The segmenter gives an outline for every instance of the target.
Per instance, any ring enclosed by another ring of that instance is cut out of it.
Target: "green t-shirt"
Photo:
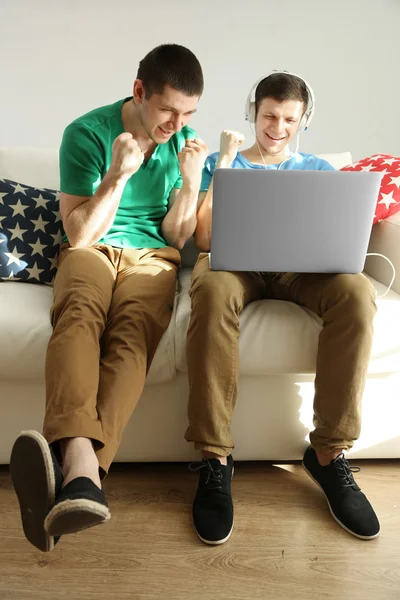
[[[161,233],[161,224],[168,210],[168,201],[172,188],[182,188],[182,180],[179,167],[178,154],[185,145],[186,139],[194,139],[198,134],[186,125],[180,132],[173,135],[167,143],[158,145],[147,163],[143,162],[138,171],[127,181],[111,228],[99,242],[118,247],[145,248],[159,248],[168,246]],[[132,98],[127,98],[110,105],[98,108],[76,119],[65,129],[60,149],[60,188],[63,193],[81,196],[92,196],[98,187],[111,164],[113,142],[124,130],[122,119],[122,104]]]

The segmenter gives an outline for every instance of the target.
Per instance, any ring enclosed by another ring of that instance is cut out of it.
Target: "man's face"
[[[260,102],[255,124],[256,135],[258,142],[267,153],[273,155],[278,155],[282,153],[296,134],[298,130],[300,122],[304,112],[304,102],[296,100],[279,101],[273,98],[269,97],[264,99]]]
[[[187,96],[185,93],[178,91],[167,85],[165,86],[162,94],[154,94],[147,98],[145,97],[142,84],[138,79],[135,83],[134,94],[134,99],[136,104],[140,105],[140,115],[141,123],[148,136],[157,144],[162,144],[167,142],[175,133],[180,131],[190,120],[192,116],[196,111],[199,98],[198,96]]]

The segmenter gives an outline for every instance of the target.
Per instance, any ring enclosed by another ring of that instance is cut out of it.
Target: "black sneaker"
[[[361,539],[369,540],[375,538],[379,535],[380,527],[378,519],[371,505],[354,480],[353,473],[359,471],[360,467],[351,467],[342,453],[327,466],[322,467],[319,463],[314,449],[310,445],[303,456],[303,467],[308,474],[320,487],[326,496],[331,514],[338,524],[351,534]]]
[[[227,541],[232,533],[233,525],[233,506],[231,492],[231,485],[234,469],[232,455],[227,457],[227,466],[221,465],[218,459],[204,459],[190,464],[189,469],[193,471],[200,470],[200,477],[197,491],[193,505],[193,520],[198,536],[204,543],[214,545],[221,544]]]

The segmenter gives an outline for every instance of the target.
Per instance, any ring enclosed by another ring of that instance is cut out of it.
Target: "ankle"
[[[326,451],[318,450],[314,449],[320,466],[327,466],[340,455],[343,451],[343,449],[342,449],[335,448],[328,451]]]
[[[62,460],[63,463],[68,460],[73,458],[77,456],[84,457],[88,457],[95,456],[95,452],[93,446],[92,440],[88,438],[80,437],[76,437],[74,438],[64,438],[59,441],[60,448]]]
[[[226,456],[222,456],[212,452],[204,451],[203,454],[203,458],[208,459],[217,459],[222,465],[227,466],[227,458]]]
[[[79,477],[86,477],[90,479],[100,490],[102,487],[98,468],[88,468],[83,465],[78,466],[80,467],[72,467],[65,471],[64,479],[62,485],[63,489],[69,483],[73,480]]]
[[[99,463],[91,440],[87,438],[70,438],[61,440],[60,444],[63,461],[63,470],[64,476],[63,487],[65,487],[69,482],[78,477],[88,477],[101,489],[101,483],[99,473]]]

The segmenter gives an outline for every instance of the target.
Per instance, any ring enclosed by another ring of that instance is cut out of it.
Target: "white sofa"
[[[313,385],[318,337],[322,323],[314,314],[293,304],[277,301],[260,301],[248,306],[241,317],[239,397],[233,422],[233,431],[236,443],[234,454],[237,460],[292,460],[301,458],[312,423]],[[0,462],[8,464],[13,441],[21,429],[41,429],[45,402],[44,371],[45,350],[51,331],[49,312],[52,300],[52,289],[48,286],[5,281],[0,286]],[[197,456],[183,436],[187,424],[186,409],[188,392],[185,344],[190,312],[189,286],[194,249],[189,243],[183,251],[183,267],[179,275],[181,286],[171,323],[158,348],[141,400],[126,430],[116,461],[186,461]],[[392,291],[378,302],[373,349],[363,404],[363,431],[351,454],[361,458],[400,458],[400,214],[374,226],[369,251],[385,253],[396,265],[398,274]],[[58,150],[26,148],[0,148],[0,176],[28,185],[58,189]],[[367,258],[366,272],[381,295],[392,274],[383,259]],[[324,155],[337,169],[351,162],[350,154]]]

